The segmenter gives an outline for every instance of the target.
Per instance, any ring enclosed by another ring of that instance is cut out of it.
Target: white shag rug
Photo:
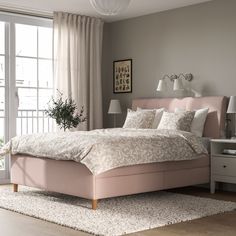
[[[14,193],[8,188],[0,190],[0,207],[61,225],[97,235],[114,236],[146,230],[170,224],[187,221],[236,209],[236,203],[191,196],[160,191],[161,192],[150,193],[100,200],[96,211],[91,210],[91,201],[66,195],[48,192],[26,187],[20,187],[18,193]]]

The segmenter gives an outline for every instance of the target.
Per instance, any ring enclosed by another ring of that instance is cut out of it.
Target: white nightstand
[[[227,154],[223,154],[223,150],[226,149],[231,149],[236,150],[236,140],[230,139],[212,139],[211,142],[211,193],[215,193],[215,183],[217,182],[236,183],[236,155]]]

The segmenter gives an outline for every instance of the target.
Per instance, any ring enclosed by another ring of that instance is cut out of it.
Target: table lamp
[[[229,114],[234,114],[234,123],[233,121],[234,127],[233,138],[236,138],[235,133],[235,121],[236,105],[236,96],[231,96],[230,98],[228,107],[227,112]]]
[[[116,116],[117,114],[121,114],[122,112],[120,102],[119,100],[112,99],[110,102],[108,113],[109,114],[113,114],[114,119],[113,121],[114,123],[114,127],[116,127]]]

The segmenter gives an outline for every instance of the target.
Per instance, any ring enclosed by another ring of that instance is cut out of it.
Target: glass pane
[[[3,87],[1,88],[0,89],[0,116],[4,116],[5,104],[5,91]]]
[[[22,112],[22,116],[27,116],[27,115],[26,111],[21,111],[24,110],[36,110],[37,108],[37,91],[36,89],[18,88],[19,102],[18,115],[20,111]]]
[[[30,134],[33,133],[33,128],[34,126],[37,127],[37,119],[35,123],[34,124],[32,117],[31,119],[30,115],[23,115],[21,112],[20,116],[18,111],[19,118],[18,116],[17,121],[17,134],[18,136],[26,134]]]
[[[4,85],[5,81],[5,57],[4,56],[0,56],[0,85]]]
[[[36,59],[22,58],[16,58],[16,85],[20,87],[24,86],[31,87],[36,87],[37,85],[37,61]]]
[[[0,22],[0,54],[5,54],[5,24],[4,22]]]
[[[26,25],[20,24],[16,24],[16,56],[25,56],[36,57],[37,55],[37,27],[35,26]]]
[[[53,93],[53,90],[49,89],[39,89],[39,110],[44,110],[48,108],[48,103],[52,97]],[[39,114],[42,116],[43,116],[43,114]]]
[[[38,56],[42,58],[52,58],[52,30],[53,29],[44,27],[40,27],[38,28],[39,50],[39,54]]]
[[[53,84],[52,65],[52,61],[50,60],[39,60],[39,87],[53,88]]]
[[[18,111],[17,126],[17,135],[19,136],[23,134],[29,134],[37,132],[37,119],[35,118],[33,118],[33,111],[24,111],[20,110]]]
[[[0,149],[3,145],[4,141],[4,118],[0,118]],[[4,170],[5,168],[5,161],[3,157],[1,160],[0,158],[0,170]]]

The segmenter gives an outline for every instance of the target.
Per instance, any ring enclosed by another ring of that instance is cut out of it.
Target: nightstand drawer
[[[212,168],[212,173],[215,174],[227,176],[236,176],[236,158],[230,158],[214,157],[213,155],[212,160],[212,164],[211,162]]]

